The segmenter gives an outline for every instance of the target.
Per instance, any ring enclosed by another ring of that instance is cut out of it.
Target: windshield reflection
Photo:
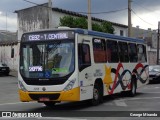
[[[74,44],[73,42],[57,41],[59,42],[43,43],[39,44],[39,43],[30,44],[26,44],[22,45],[21,60],[20,69],[21,73],[24,77],[31,78],[53,78],[66,76],[74,71]]]

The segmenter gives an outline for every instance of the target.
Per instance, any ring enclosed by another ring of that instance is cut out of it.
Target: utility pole
[[[8,16],[6,11],[6,34],[7,32],[7,26],[8,28],[7,19]]]
[[[53,28],[52,13],[52,1],[50,0],[48,0],[48,9],[49,21],[49,27],[50,29]]]
[[[131,2],[133,1],[129,0],[128,1],[128,37],[131,37],[131,31],[132,27],[131,18]]]
[[[92,30],[91,15],[91,0],[88,0],[88,30]]]
[[[158,23],[158,28],[157,41],[157,65],[159,65],[159,43],[160,31],[160,20]]]

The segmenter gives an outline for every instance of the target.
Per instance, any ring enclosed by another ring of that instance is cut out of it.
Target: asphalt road
[[[63,120],[98,120],[96,119],[103,120],[109,119],[112,120],[126,120],[130,119],[137,120],[149,120],[152,118],[152,120],[159,120],[159,118],[157,117],[146,117],[143,116],[143,114],[146,115],[146,113],[155,115],[160,116],[160,83],[156,83],[147,85],[137,90],[138,94],[134,97],[127,97],[124,95],[120,94],[104,97],[104,102],[98,106],[91,106],[88,101],[71,103],[65,102],[56,104],[56,106],[52,108],[47,107],[41,103],[32,102],[28,103],[23,103],[19,101],[19,97],[17,93],[17,78],[13,76],[0,76],[0,111],[2,112],[7,111],[14,113],[14,112],[22,114],[35,113],[40,113],[37,115],[41,115],[46,118],[30,118],[31,119]],[[144,117],[138,117],[138,116],[142,116],[141,115]],[[16,118],[18,119],[22,119],[23,118]],[[133,115],[136,116],[136,117],[133,117]],[[9,119],[10,118],[5,118],[5,119]],[[24,118],[24,119],[28,119],[28,118]]]

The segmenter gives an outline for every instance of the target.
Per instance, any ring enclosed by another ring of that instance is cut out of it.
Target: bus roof
[[[100,32],[89,30],[78,28],[68,28],[64,27],[66,28],[51,29],[40,30],[32,32],[25,32],[28,33],[33,33],[40,32],[55,31],[68,31],[66,30],[70,31],[74,31],[76,33],[80,34],[89,35],[93,36],[106,38],[111,39],[120,40],[130,42],[134,42],[144,44],[144,40],[142,39],[133,38],[129,37],[125,37],[112,34]]]
[[[143,43],[144,45],[144,40],[142,39],[133,38],[120,36],[112,34],[100,32],[88,30],[82,29],[77,28],[76,30],[75,28],[75,33],[83,34],[86,35],[90,35],[94,36],[107,38],[112,39],[121,40],[131,42]]]

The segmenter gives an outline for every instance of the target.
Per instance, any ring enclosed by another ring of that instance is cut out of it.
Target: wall
[[[157,63],[157,49],[149,47],[148,48],[148,54],[149,64],[152,65],[156,65]],[[160,52],[159,55],[160,57]],[[160,49],[159,48],[159,50],[160,50]]]
[[[127,37],[128,35],[127,34],[128,28],[125,28],[113,25],[114,30],[115,28],[114,34],[116,35],[120,35],[120,30],[122,30],[124,35],[123,36]]]
[[[18,64],[19,59],[18,61],[19,57],[19,44],[15,44],[17,45],[6,45],[0,46],[0,62],[7,64],[10,68],[10,69],[15,70],[17,71],[18,67],[17,68]],[[11,51],[12,47],[14,50],[14,56],[15,57],[11,58]]]
[[[34,7],[30,7],[32,8],[25,9],[18,11],[17,10],[18,16],[18,40],[20,40],[23,33],[26,32],[33,31],[41,29],[47,29],[49,25],[48,24],[49,19],[48,16],[48,9],[49,8],[40,6],[36,6]],[[47,4],[42,5],[45,6],[49,4]]]
[[[156,65],[157,61],[157,52],[153,51],[148,51],[148,55],[149,65]]]

